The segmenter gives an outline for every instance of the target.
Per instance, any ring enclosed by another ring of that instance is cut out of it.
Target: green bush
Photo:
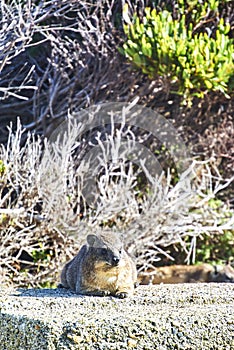
[[[196,255],[196,262],[204,262],[213,263],[211,262],[223,263],[226,261],[233,259],[234,255],[234,231],[227,230],[221,235],[215,235],[208,237],[203,236],[202,238],[198,240],[197,244]]]
[[[231,80],[234,74],[234,66],[233,62],[234,54],[234,49],[233,40],[228,37],[230,26],[221,18],[217,26],[215,37],[211,37],[205,32],[195,33],[194,27],[206,9],[207,3],[202,6],[198,6],[196,14],[190,14],[191,21],[186,25],[185,5],[181,6],[181,13],[178,19],[173,19],[172,15],[169,11],[165,10],[158,13],[155,9],[145,8],[145,15],[142,20],[135,14],[131,21],[128,15],[128,7],[124,6],[123,17],[126,23],[124,29],[127,39],[120,51],[138,68],[139,68],[152,79],[159,75],[166,79],[176,87],[174,92],[185,96],[187,100],[193,96],[203,97],[208,91],[220,91],[228,97]],[[215,10],[218,2],[210,1]]]

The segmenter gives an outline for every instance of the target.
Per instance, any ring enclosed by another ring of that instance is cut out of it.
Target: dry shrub
[[[203,235],[221,234],[226,230],[233,229],[234,221],[233,211],[228,216],[226,204],[219,213],[209,207],[209,200],[215,197],[219,191],[231,184],[233,179],[224,181],[220,175],[213,178],[208,163],[201,164],[195,162],[182,174],[178,183],[172,187],[170,173],[166,176],[154,177],[150,174],[142,161],[141,165],[148,182],[150,191],[140,192],[137,185],[138,173],[126,156],[126,149],[116,153],[116,145],[126,138],[127,129],[119,129],[109,136],[109,151],[115,153],[121,162],[106,162],[108,155],[102,139],[97,140],[103,152],[99,155],[100,165],[93,196],[95,205],[86,204],[87,194],[87,175],[92,167],[87,161],[74,157],[74,150],[79,144],[76,139],[77,130],[83,126],[73,123],[64,136],[53,143],[36,137],[28,133],[24,147],[19,147],[24,133],[19,122],[15,135],[10,129],[7,147],[2,145],[0,156],[1,161],[0,194],[1,205],[0,214],[1,237],[0,242],[1,272],[5,282],[20,285],[42,286],[55,284],[62,266],[67,259],[72,257],[89,232],[112,227],[113,230],[124,232],[126,246],[131,253],[136,255],[139,269],[150,267],[163,256],[173,259],[167,252],[167,247],[174,243],[180,244],[187,253],[187,261],[193,260],[196,252],[196,240]],[[127,151],[131,151],[135,146],[134,134],[130,133]],[[191,243],[188,247],[185,242],[187,236],[191,237]],[[199,169],[201,181],[196,181],[196,176]]]
[[[199,141],[200,145],[207,156],[214,159],[214,161],[219,168],[222,169],[222,175],[228,178],[233,175],[234,163],[234,146],[233,142],[234,136],[234,124],[232,118],[229,116],[220,121],[217,125],[210,125],[205,131],[203,135],[200,135],[200,139]]]

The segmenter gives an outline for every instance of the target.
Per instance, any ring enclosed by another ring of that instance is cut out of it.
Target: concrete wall
[[[214,350],[234,350],[234,284],[213,284],[195,284],[140,286],[132,298],[122,300],[111,297],[81,297],[62,289],[26,290],[0,290],[0,350],[45,350],[104,349],[109,350],[120,349],[150,349],[165,350],[169,349]]]

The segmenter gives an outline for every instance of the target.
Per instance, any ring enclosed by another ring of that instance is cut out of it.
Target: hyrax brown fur
[[[132,259],[123,248],[123,243],[119,234],[110,232],[97,235],[91,234],[87,236],[87,244],[83,245],[77,255],[69,262],[64,267],[61,274],[61,282],[63,287],[69,288],[78,294],[102,296],[111,295],[121,298],[124,298],[133,294],[135,285],[137,281],[137,274],[136,267]]]
[[[190,265],[177,265],[158,267],[153,269],[149,269],[145,272],[139,274],[138,279],[139,283],[144,285],[147,284],[158,284],[162,283],[169,284],[182,283],[209,282],[213,282],[234,283],[234,270],[228,262],[225,266],[214,266],[207,264],[188,266]]]

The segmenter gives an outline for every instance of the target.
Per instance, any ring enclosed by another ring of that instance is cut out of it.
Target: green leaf
[[[208,80],[204,80],[204,82],[207,88],[210,89],[212,88],[213,84]]]
[[[212,90],[220,90],[227,95],[227,91],[231,88],[231,82],[228,86],[229,81],[234,81],[234,74],[233,61],[234,57],[233,40],[226,35],[230,32],[230,25],[223,22],[225,21],[221,18],[217,29],[215,38],[208,37],[207,33],[194,34],[194,26],[201,17],[207,14],[210,9],[216,9],[219,3],[217,0],[210,0],[204,3],[198,3],[194,0],[189,0],[186,3],[190,8],[186,9],[185,0],[178,0],[182,4],[181,17],[177,19],[173,19],[170,11],[164,10],[158,13],[155,9],[146,8],[143,19],[134,14],[132,22],[129,17],[127,7],[124,7],[126,25],[124,26],[124,30],[127,36],[126,42],[119,51],[122,53],[146,74],[150,77],[154,77],[158,75],[166,77],[173,82],[177,79],[178,91],[174,93],[184,94],[186,98],[191,100],[190,94],[202,97],[205,92]],[[188,13],[192,20],[186,26],[186,17]]]

